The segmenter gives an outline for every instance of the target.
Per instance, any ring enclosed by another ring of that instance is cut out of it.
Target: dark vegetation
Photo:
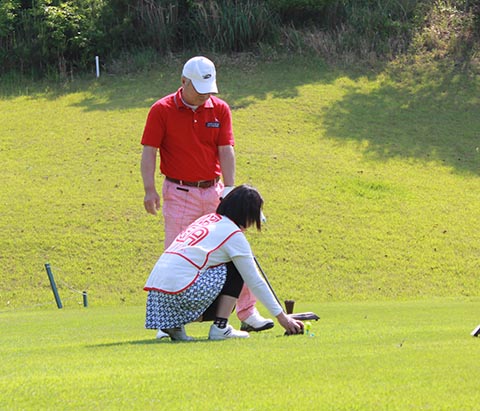
[[[447,59],[461,69],[478,70],[480,55],[480,0],[220,0],[2,0],[0,4],[0,76],[13,76],[67,78],[79,73],[93,71],[95,56],[100,56],[102,68],[108,72],[121,74],[146,68],[175,53],[246,53],[271,58],[280,53],[313,53],[334,64],[374,64],[401,56],[423,56],[434,60]]]

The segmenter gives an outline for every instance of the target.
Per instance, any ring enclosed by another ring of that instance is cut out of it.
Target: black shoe
[[[256,312],[253,314],[244,321],[242,321],[240,330],[250,332],[254,331],[257,332],[270,329],[274,327],[274,322],[270,319],[266,319],[261,316],[258,312]]]

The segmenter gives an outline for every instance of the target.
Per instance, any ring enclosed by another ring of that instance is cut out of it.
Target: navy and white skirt
[[[222,264],[208,269],[199,276],[194,284],[185,290],[177,294],[171,294],[155,291],[149,291],[146,304],[146,317],[145,328],[150,329],[165,329],[178,327],[197,320],[217,298],[225,284],[227,272],[226,265]]]

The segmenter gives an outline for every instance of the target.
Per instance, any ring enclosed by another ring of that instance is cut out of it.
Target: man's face
[[[183,90],[182,95],[185,102],[191,105],[195,106],[199,106],[203,105],[207,99],[211,97],[211,93],[203,94],[198,93],[195,89],[190,79],[183,78],[182,80]]]

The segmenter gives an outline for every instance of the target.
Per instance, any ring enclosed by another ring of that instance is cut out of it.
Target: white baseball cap
[[[192,58],[186,62],[183,68],[182,75],[191,80],[196,91],[201,94],[218,93],[218,90],[216,82],[216,70],[213,62],[207,58],[202,56],[198,56]]]

